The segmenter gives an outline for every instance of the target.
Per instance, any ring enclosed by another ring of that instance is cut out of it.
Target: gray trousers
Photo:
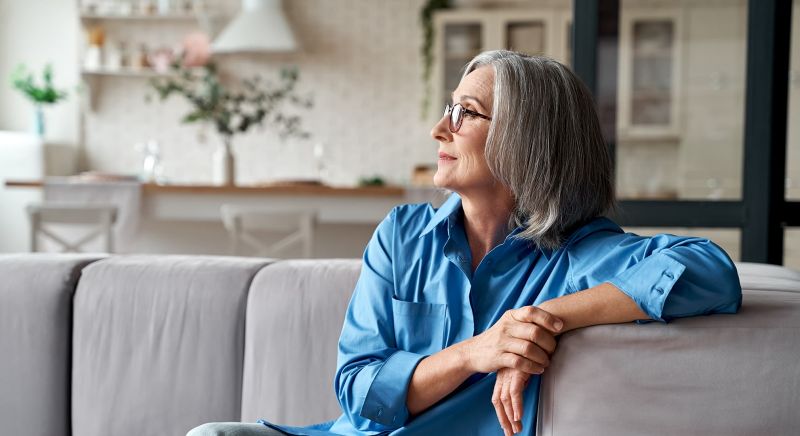
[[[272,429],[264,425],[256,423],[223,422],[217,423],[209,423],[203,424],[189,431],[186,436],[284,436],[287,434],[276,430]]]

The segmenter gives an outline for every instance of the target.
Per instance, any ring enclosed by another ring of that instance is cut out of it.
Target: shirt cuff
[[[400,350],[398,350],[388,358],[375,377],[367,393],[360,415],[365,418],[387,426],[398,427],[404,424],[409,415],[406,403],[408,387],[412,375],[419,362],[427,356]]]
[[[662,315],[664,305],[667,298],[674,285],[685,270],[686,266],[661,252],[652,254],[608,281],[635,301],[642,311],[654,320],[664,322]]]

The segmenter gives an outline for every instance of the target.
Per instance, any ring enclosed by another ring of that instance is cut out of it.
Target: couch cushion
[[[739,273],[741,285],[743,289],[754,290],[769,290],[795,292],[800,292],[800,272],[781,266],[776,265],[744,262],[737,262],[736,266]]]
[[[739,314],[705,316],[676,320],[667,325],[658,324],[597,326],[568,333],[559,341],[558,349],[543,379],[538,425],[540,435],[594,435],[599,433],[621,435],[662,434],[724,434],[728,435],[791,434],[800,428],[800,366],[797,362],[800,345],[800,293],[792,291],[800,281],[782,290],[743,290],[743,305]],[[748,266],[740,269],[741,282],[750,286],[761,283]],[[773,276],[788,280],[789,272],[776,270]],[[777,282],[773,281],[767,284],[774,287]]]
[[[335,373],[338,341],[347,306],[360,271],[361,260],[298,260],[277,263],[260,271],[252,284],[247,309],[245,358],[242,399],[242,421],[253,421],[261,417],[280,424],[303,425],[333,419],[342,414],[333,390],[333,378]]]
[[[16,255],[0,255],[0,359],[0,433],[10,435],[53,436],[69,434],[69,390],[72,296],[82,268],[101,256],[93,255],[20,254]]]
[[[82,436],[116,435],[180,435],[202,423],[212,421],[238,421],[240,417],[242,368],[244,348],[244,319],[247,294],[252,278],[269,261],[229,257],[171,256],[119,256],[95,263],[86,269],[76,291],[74,315],[72,413],[74,434]]]

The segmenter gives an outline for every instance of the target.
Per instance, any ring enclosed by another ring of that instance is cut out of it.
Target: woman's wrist
[[[472,353],[470,352],[471,342],[475,338],[470,338],[466,340],[455,344],[451,346],[452,351],[456,354],[460,370],[468,374],[468,376],[477,372],[474,368],[472,357],[471,359]]]
[[[474,373],[470,368],[468,358],[469,354],[462,342],[446,348],[421,360],[413,373],[409,386],[406,402],[409,412],[412,416],[422,412],[456,389],[460,384]]]
[[[571,330],[574,329],[574,325],[570,321],[570,315],[560,302],[561,297],[546,301],[538,305],[539,308],[562,320],[564,326],[557,332],[553,332],[553,336],[558,336]]]

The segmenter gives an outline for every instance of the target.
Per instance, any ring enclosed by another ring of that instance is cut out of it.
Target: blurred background
[[[616,186],[622,208],[617,220],[626,230],[641,234],[670,233],[708,237],[726,249],[734,260],[780,263],[800,270],[800,157],[800,19],[799,1],[691,0],[568,1],[546,0],[0,0],[0,252],[84,250],[132,253],[240,254],[285,257],[359,257],[375,226],[393,205],[410,202],[440,202],[445,194],[430,186],[438,147],[429,134],[468,60],[482,50],[503,48],[550,56],[572,67],[592,88],[616,164]],[[792,12],[777,27],[768,19],[768,7],[785,7]]]

